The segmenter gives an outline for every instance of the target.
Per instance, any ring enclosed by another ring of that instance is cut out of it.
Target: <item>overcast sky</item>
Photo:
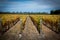
[[[0,11],[7,12],[48,12],[48,13],[52,10],[60,9],[60,0],[0,0]]]

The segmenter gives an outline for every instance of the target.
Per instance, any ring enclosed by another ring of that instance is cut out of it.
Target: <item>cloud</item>
[[[38,12],[36,11],[42,11],[40,10],[51,8],[49,5],[41,5],[43,4],[40,5],[37,3],[33,1],[34,2],[30,1],[26,1],[28,2],[9,2],[5,3],[1,6],[5,6],[4,5],[5,4],[6,7],[4,9],[4,11],[19,11],[20,12],[21,11],[26,12],[24,11],[29,12],[27,11],[32,12],[36,12],[34,11]],[[7,5],[7,3],[8,3],[8,4]]]
[[[16,11],[14,12],[19,11],[20,12],[21,11],[26,12],[24,11],[29,12],[33,12],[31,11],[35,12],[38,12],[43,11],[48,12],[53,9],[59,9],[60,7],[60,3],[59,5],[60,1],[58,0],[59,1],[53,0],[4,0],[6,1],[2,0],[2,2],[0,2],[0,11],[13,11],[11,12]]]
[[[55,6],[60,7],[60,0],[35,0],[38,4],[49,5],[53,7],[57,7]]]

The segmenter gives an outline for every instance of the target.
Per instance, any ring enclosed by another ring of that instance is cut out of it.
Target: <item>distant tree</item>
[[[52,10],[51,10],[50,14],[60,14],[60,10],[54,10],[56,11]]]
[[[50,14],[54,14],[52,9],[50,13]]]

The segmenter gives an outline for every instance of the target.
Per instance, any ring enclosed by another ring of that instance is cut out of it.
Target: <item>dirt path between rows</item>
[[[53,31],[44,25],[42,23],[42,30],[44,33],[46,37],[46,40],[60,40],[60,34],[58,34]]]
[[[25,28],[22,34],[22,36],[21,40],[40,40],[38,39],[39,33],[36,28],[31,19],[29,18],[31,17],[27,17],[25,25]]]

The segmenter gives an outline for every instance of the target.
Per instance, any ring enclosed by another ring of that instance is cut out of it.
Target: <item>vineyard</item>
[[[25,15],[20,15],[16,14],[18,15],[14,14],[15,15],[9,14],[1,14],[0,17],[0,31],[2,34],[7,31],[9,30],[7,29],[9,29],[13,26],[19,21],[20,21],[21,18],[22,20],[23,25],[24,24],[26,17]]]
[[[29,15],[30,16],[34,24],[39,32],[40,32],[40,25],[39,27],[40,23],[40,19],[44,20],[43,21],[44,26],[45,25],[53,31],[59,33],[60,31],[60,25],[59,27],[60,23],[60,16],[58,15]],[[25,25],[26,18],[28,15],[26,15],[20,14],[22,15],[18,14],[1,14],[0,17],[0,32],[3,33],[5,32],[12,27],[19,21],[22,20],[22,24]]]
[[[40,19],[44,20],[43,21],[43,25],[44,23],[48,28],[57,33],[59,33],[60,31],[60,16],[58,15],[31,15],[31,16],[34,20],[37,25],[37,29],[39,30],[40,28],[39,24],[40,26]]]

